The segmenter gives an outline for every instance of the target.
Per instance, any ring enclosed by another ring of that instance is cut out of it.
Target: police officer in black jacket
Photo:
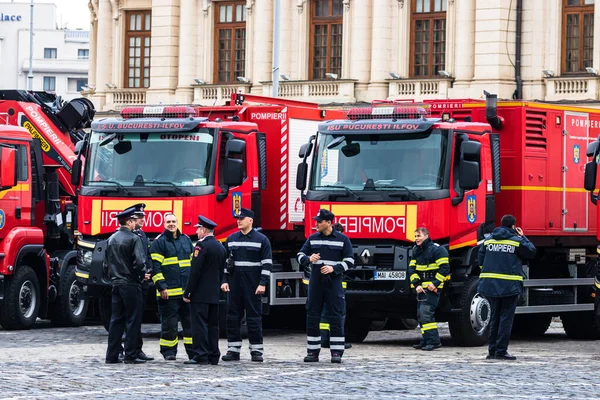
[[[491,308],[490,334],[487,359],[517,360],[515,356],[510,355],[507,350],[518,299],[523,290],[523,281],[522,260],[531,259],[535,256],[536,251],[535,247],[524,235],[521,229],[516,226],[516,218],[511,215],[504,215],[501,221],[502,226],[495,228],[490,237],[485,240],[479,249],[478,260],[481,268],[478,292],[489,301]]]
[[[105,256],[105,262],[108,267],[110,277],[112,284],[112,313],[108,338],[108,346],[106,356],[106,363],[119,363],[119,355],[122,351],[121,340],[124,331],[126,331],[124,363],[145,363],[146,361],[139,358],[136,347],[137,336],[141,322],[141,283],[144,276],[144,270],[146,253],[140,238],[132,232],[135,227],[135,208],[131,207],[116,215],[121,227],[109,239]]]
[[[228,292],[227,309],[227,329],[228,351],[222,358],[223,361],[239,361],[242,343],[240,325],[245,310],[250,345],[251,361],[263,362],[262,305],[262,297],[270,278],[272,266],[272,255],[271,246],[268,238],[253,228],[254,211],[242,207],[239,214],[235,216],[240,231],[229,236],[225,243],[225,248],[233,257],[233,270],[224,272],[221,290]]]
[[[147,236],[143,230],[145,214],[144,210],[146,206],[144,203],[139,203],[132,206],[136,210],[134,214],[136,218],[135,230],[133,232],[140,237],[144,248],[146,252],[146,261],[144,271],[144,279],[142,282],[142,317],[147,302],[147,298],[150,286],[150,281],[152,269],[152,263],[150,253],[150,244]],[[138,333],[137,346],[138,358],[143,360],[150,361],[154,360],[154,358],[146,355],[142,349],[143,345],[143,339],[141,329],[141,322],[140,325],[140,329]]]
[[[324,304],[327,303],[330,320],[330,347],[332,363],[340,363],[345,347],[345,339],[343,331],[344,293],[342,286],[344,272],[354,265],[353,250],[349,238],[342,233],[334,230],[332,226],[335,216],[330,210],[322,209],[312,218],[316,221],[317,233],[311,235],[302,247],[296,258],[302,267],[312,263],[308,292],[307,307],[307,355],[304,359],[305,362],[318,362],[321,345],[321,339],[319,325],[323,311]]]
[[[220,354],[218,345],[219,339],[219,314],[220,286],[227,255],[226,251],[222,244],[215,239],[214,230],[218,224],[199,214],[197,228],[198,241],[194,249],[189,279],[184,294],[183,300],[190,304],[191,323],[194,352],[197,354],[190,360],[183,362],[187,364],[218,365]]]

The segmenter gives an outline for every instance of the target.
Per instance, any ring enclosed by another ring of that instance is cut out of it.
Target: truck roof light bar
[[[197,116],[197,114],[194,108],[190,106],[184,106],[180,105],[174,106],[169,106],[157,105],[155,106],[132,106],[123,108],[121,112],[121,117],[125,119],[146,118],[162,118],[166,119],[173,118],[189,118]]]
[[[425,105],[405,105],[407,104],[401,105],[397,102],[378,102],[370,106],[353,108],[348,111],[347,118],[351,120],[372,119],[422,119],[426,118],[430,115],[429,111],[429,106]]]

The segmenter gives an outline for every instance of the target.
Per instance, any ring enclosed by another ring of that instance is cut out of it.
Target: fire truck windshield
[[[195,132],[175,133],[123,133],[113,134],[92,132],[89,150],[86,162],[84,185],[91,186],[104,186],[109,182],[115,182],[124,187],[150,186],[158,184],[164,186],[207,186],[208,182],[213,151],[214,135],[214,129],[201,129]]]
[[[345,135],[319,134],[316,147],[316,153],[312,168],[311,190],[329,190],[327,186],[347,188],[353,191],[374,190],[397,190],[401,188],[411,191],[423,191],[443,189],[447,165],[448,143],[448,130],[433,129],[424,133],[374,134],[349,134]]]

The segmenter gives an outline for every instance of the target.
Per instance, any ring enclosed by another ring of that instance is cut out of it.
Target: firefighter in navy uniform
[[[166,360],[175,360],[178,346],[178,320],[180,320],[183,328],[184,344],[189,360],[194,357],[192,342],[189,305],[183,301],[183,288],[187,286],[190,270],[193,247],[191,239],[186,235],[182,234],[177,227],[177,217],[171,213],[166,213],[164,217],[165,231],[153,241],[150,251],[153,263],[153,274],[152,278],[157,291],[158,307],[161,318],[160,352]]]
[[[442,347],[435,319],[435,312],[439,303],[440,293],[446,279],[450,272],[448,253],[445,248],[435,243],[430,239],[428,230],[422,226],[415,230],[415,245],[412,250],[412,255],[409,265],[409,273],[411,285],[416,290],[418,302],[418,319],[421,326],[422,338],[419,344],[413,345],[415,349],[429,351]]]
[[[214,230],[217,224],[199,214],[197,228],[198,241],[194,249],[189,280],[184,293],[184,301],[190,303],[191,323],[194,351],[196,355],[190,360],[184,362],[187,364],[217,365],[220,357],[219,345],[219,308],[221,280],[227,256],[227,252],[221,243],[214,238]]]
[[[343,233],[335,231],[332,226],[335,215],[328,210],[322,208],[313,219],[316,221],[317,233],[311,235],[303,245],[297,257],[300,265],[304,267],[308,264],[312,264],[308,290],[307,308],[307,355],[304,359],[305,362],[318,362],[321,347],[320,322],[325,302],[329,311],[330,327],[330,347],[332,363],[341,363],[345,345],[343,326],[344,291],[342,287],[343,275],[354,263],[352,246],[350,240]]]
[[[135,227],[135,208],[129,208],[116,215],[121,227],[109,238],[104,262],[108,269],[112,285],[112,314],[109,329],[106,362],[110,364],[120,362],[119,356],[123,351],[121,344],[122,334],[126,331],[124,363],[146,363],[139,356],[136,348],[137,336],[141,322],[141,283],[144,276],[144,271],[146,252],[139,237],[132,232]]]
[[[510,355],[507,351],[514,317],[519,297],[523,290],[523,281],[522,260],[534,258],[536,251],[535,247],[523,234],[522,230],[516,226],[516,218],[511,215],[504,215],[501,221],[502,226],[495,228],[490,237],[485,239],[479,250],[478,259],[481,268],[478,292],[489,301],[491,308],[490,334],[487,359],[517,360],[515,356]]]
[[[232,268],[225,269],[221,289],[227,293],[227,333],[228,349],[226,354],[222,357],[222,361],[239,361],[242,342],[240,328],[241,321],[245,310],[250,346],[251,361],[263,362],[262,305],[262,296],[269,281],[272,267],[272,255],[271,246],[268,238],[253,228],[254,211],[242,207],[239,214],[235,216],[240,231],[229,236],[224,244],[228,254],[232,254],[233,262]]]
[[[140,203],[132,206],[136,210],[134,214],[136,221],[134,233],[139,236],[141,240],[146,253],[146,261],[144,270],[145,274],[142,283],[142,317],[144,312],[144,309],[147,303],[147,298],[150,286],[150,281],[152,269],[152,262],[150,254],[150,244],[147,236],[143,230],[145,214],[144,210],[146,206],[144,203]],[[142,349],[143,345],[143,339],[141,329],[141,322],[140,325],[140,329],[138,333],[137,344],[138,358],[143,360],[150,361],[155,359],[146,355]]]

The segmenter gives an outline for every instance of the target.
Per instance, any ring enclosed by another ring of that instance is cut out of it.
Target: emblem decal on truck
[[[5,223],[5,214],[3,210],[0,210],[0,229],[2,229],[4,227]]]
[[[573,150],[573,161],[575,164],[579,164],[580,160],[580,145],[574,145]]]
[[[242,206],[242,192],[232,192],[232,215],[235,217],[240,215]]]
[[[476,196],[474,195],[469,195],[466,202],[467,206],[467,219],[469,223],[473,223],[476,221],[477,217],[477,213]]]

